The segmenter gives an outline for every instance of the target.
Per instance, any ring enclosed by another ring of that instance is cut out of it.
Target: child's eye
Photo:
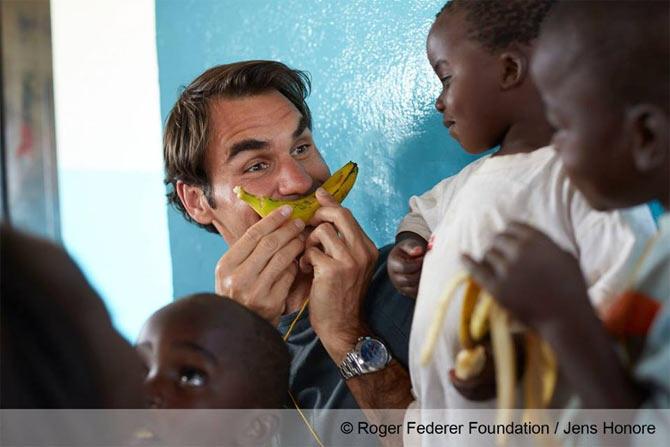
[[[291,151],[291,155],[295,156],[299,156],[304,154],[309,151],[309,150],[311,146],[310,144],[305,144],[299,146],[295,148]]]
[[[452,77],[451,75],[448,75],[441,78],[440,79],[441,83],[442,81],[443,86],[447,87],[450,85]]]
[[[246,173],[257,172],[263,170],[268,169],[266,168],[270,165],[266,162],[259,162],[250,166],[243,171]]]
[[[182,371],[179,378],[179,382],[182,386],[191,387],[201,387],[205,385],[207,377],[206,373],[197,369],[190,368]]]

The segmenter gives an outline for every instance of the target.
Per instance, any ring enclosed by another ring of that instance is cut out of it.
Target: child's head
[[[262,318],[230,299],[211,294],[197,294],[180,299],[164,307],[151,316],[143,328],[137,342],[137,349],[144,361],[147,369],[145,385],[152,406],[160,408],[281,408],[288,393],[288,379],[290,360],[287,348],[278,331]]]
[[[427,42],[428,59],[444,87],[436,102],[436,107],[444,116],[444,123],[451,133],[469,153],[478,153],[501,144],[508,131],[517,122],[541,109],[541,101],[533,84],[529,78],[529,63],[534,41],[539,33],[540,25],[554,0],[452,0],[443,7],[431,28]]]
[[[670,158],[670,97],[669,4],[665,1],[591,1],[587,2],[566,2],[556,5],[543,28],[532,69],[544,100],[549,118],[556,129],[554,143],[572,180],[596,209],[623,208],[658,198],[668,207]]]

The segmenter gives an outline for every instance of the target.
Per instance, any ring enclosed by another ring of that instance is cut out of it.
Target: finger
[[[272,286],[269,294],[272,300],[276,302],[279,305],[277,307],[280,311],[279,315],[284,314],[286,307],[286,299],[297,274],[298,269],[295,264],[293,264],[283,271],[281,275]]]
[[[329,222],[335,225],[339,231],[345,236],[345,238],[351,240],[352,232],[357,230],[362,232],[358,223],[348,209],[343,207],[323,188],[318,188],[316,192],[316,198],[322,206],[316,212],[309,223],[315,226],[323,222]]]
[[[345,241],[347,245],[351,245],[364,234],[358,223],[348,209],[338,206],[323,206],[316,211],[309,224],[316,227],[323,223],[329,223],[335,227],[337,231]]]
[[[340,203],[327,191],[323,187],[318,187],[315,193],[317,199],[322,206],[334,206],[339,207]]]
[[[508,270],[508,260],[504,253],[503,253],[495,247],[493,247],[487,251],[482,260],[482,263],[491,266],[496,278],[500,279],[505,277]]]
[[[401,246],[401,249],[404,253],[413,258],[422,258],[425,253],[425,247],[417,243],[416,245],[412,246]]]
[[[267,284],[269,289],[271,284],[272,284],[288,269],[292,266],[294,266],[296,258],[304,251],[304,242],[299,239],[293,239],[274,254],[265,267],[260,273],[257,278],[257,282],[261,284]]]
[[[405,253],[411,256],[417,256],[424,253],[427,243],[423,240],[416,239],[419,237],[417,235],[412,237],[407,237],[396,243],[396,247],[397,247]]]
[[[256,247],[250,255],[245,259],[241,265],[244,270],[250,274],[259,274],[267,265],[275,254],[290,242],[298,240],[302,242],[303,237],[301,233],[304,228],[304,223],[299,218],[291,221],[287,222],[278,229],[271,233],[261,238],[258,242]]]
[[[253,252],[261,238],[271,233],[284,224],[289,218],[292,212],[292,208],[288,205],[284,205],[271,213],[267,216],[248,228],[241,238],[229,248],[227,253],[228,261],[233,265],[237,265],[243,261]]]
[[[418,287],[401,287],[397,289],[402,293],[402,294],[411,298],[416,298],[418,294]]]
[[[543,235],[543,233],[534,227],[524,222],[518,221],[512,221],[508,226],[505,231],[507,233],[518,238],[526,239],[534,235]]]
[[[301,263],[311,267],[311,268],[316,274],[330,267],[334,263],[333,259],[322,252],[322,251],[315,247],[307,248],[301,260]]]
[[[518,236],[512,233],[508,232],[502,232],[497,235],[494,239],[492,245],[492,249],[495,249],[501,253],[509,259],[515,258],[517,254],[522,241]]]
[[[409,275],[394,275],[394,281],[398,287],[414,287],[418,286],[421,276],[421,272]]]
[[[470,273],[476,283],[493,294],[497,283],[495,272],[491,266],[487,263],[477,261],[467,254],[462,254],[461,260],[466,268]]]
[[[320,244],[323,248],[323,252],[335,259],[341,260],[350,258],[349,249],[338,235],[333,225],[328,223],[322,223],[313,230],[308,237],[305,244],[306,248],[316,247]]]
[[[423,258],[407,258],[400,256],[389,257],[388,261],[389,269],[394,272],[401,274],[409,274],[414,273],[421,270],[423,262]]]

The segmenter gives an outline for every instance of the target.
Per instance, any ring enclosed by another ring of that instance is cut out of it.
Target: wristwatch
[[[347,354],[339,366],[340,373],[345,380],[362,375],[379,371],[385,368],[391,362],[391,356],[387,348],[381,340],[367,336],[359,338],[354,349]]]

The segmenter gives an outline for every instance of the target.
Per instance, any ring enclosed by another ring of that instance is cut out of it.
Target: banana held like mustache
[[[318,208],[321,206],[316,197],[315,192],[295,200],[277,200],[266,197],[262,197],[256,196],[247,192],[240,186],[235,186],[234,191],[238,197],[249,205],[259,216],[264,217],[271,213],[274,210],[284,205],[290,205],[293,209],[292,218],[303,220],[306,224],[312,218]],[[358,171],[358,167],[356,163],[350,161],[337,171],[320,186],[329,193],[340,203],[344,200],[354,185],[357,178]]]

